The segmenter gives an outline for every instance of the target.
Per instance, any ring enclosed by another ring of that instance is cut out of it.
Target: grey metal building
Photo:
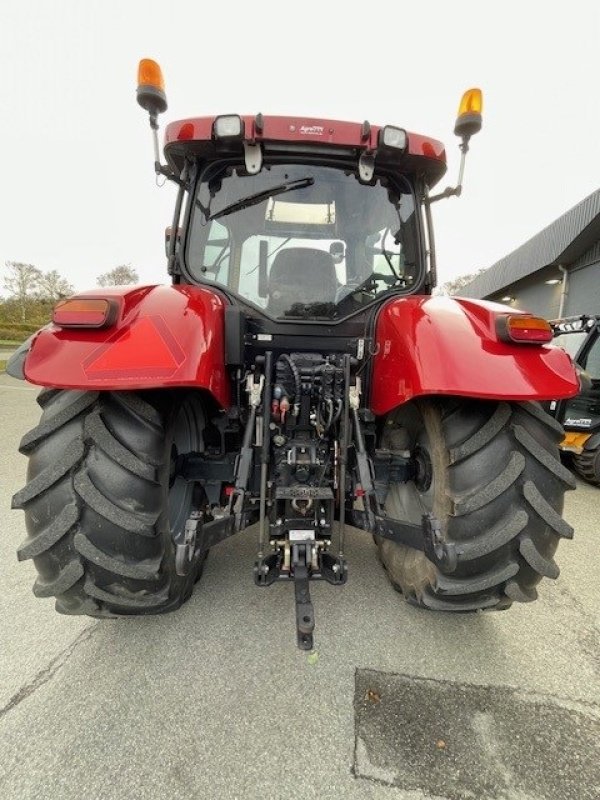
[[[461,296],[497,301],[550,319],[584,313],[600,314],[600,189],[593,193],[518,248],[493,265],[456,293]]]

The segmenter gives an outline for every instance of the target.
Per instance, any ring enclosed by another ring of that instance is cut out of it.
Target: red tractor
[[[17,552],[20,559],[33,558],[39,575],[33,589],[37,597],[55,596],[58,612],[103,617],[161,613],[177,609],[190,595],[211,546],[257,524],[256,585],[290,579],[295,587],[298,646],[311,649],[315,624],[308,583],[319,578],[339,586],[347,581],[345,530],[349,524],[373,535],[388,577],[410,603],[443,612],[501,608],[535,599],[538,581],[559,575],[553,556],[560,538],[571,538],[573,531],[561,516],[564,492],[575,484],[558,456],[563,427],[541,409],[540,401],[575,396],[580,383],[570,356],[550,343],[554,332],[545,320],[493,303],[431,295],[436,282],[431,203],[460,192],[460,186],[430,194],[447,169],[443,144],[397,127],[298,117],[228,115],[171,122],[165,131],[165,164],[160,164],[156,118],[167,106],[159,67],[146,59],[141,62],[137,100],[149,113],[154,136],[156,173],[178,185],[173,221],[167,235],[169,285],[116,287],[83,292],[58,303],[51,323],[35,334],[12,359],[7,371],[40,387],[41,423],[23,437],[19,450],[29,458],[27,485],[13,497],[13,507],[25,511],[28,536]],[[481,92],[472,89],[464,95],[455,128],[464,158],[471,135],[481,128]]]

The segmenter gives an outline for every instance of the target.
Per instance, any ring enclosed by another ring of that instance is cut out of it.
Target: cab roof
[[[376,166],[407,174],[422,176],[430,187],[436,184],[446,171],[446,155],[444,145],[435,139],[406,131],[406,143],[402,150],[383,145],[383,126],[376,126],[366,122],[361,123],[308,117],[258,115],[241,116],[241,134],[236,137],[218,138],[215,134],[215,123],[221,116],[191,118],[172,122],[166,127],[164,147],[165,156],[176,174],[180,174],[186,155],[194,155],[207,162],[244,152],[244,145],[259,145],[265,158],[305,159],[342,162],[353,161],[357,163],[361,157],[374,157]]]

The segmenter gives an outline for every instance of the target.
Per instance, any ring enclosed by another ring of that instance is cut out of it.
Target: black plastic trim
[[[5,369],[10,376],[19,380],[25,380],[24,368],[24,364],[32,344],[34,337],[38,334],[34,334],[21,344],[8,360]]]

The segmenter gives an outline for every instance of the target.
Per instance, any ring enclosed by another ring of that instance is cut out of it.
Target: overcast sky
[[[98,275],[120,264],[131,264],[145,283],[165,283],[164,228],[170,223],[175,191],[171,184],[159,189],[154,184],[152,143],[147,118],[134,99],[139,58],[155,58],[163,68],[169,105],[161,126],[178,118],[225,113],[291,114],[394,124],[444,141],[450,168],[439,188],[456,181],[459,162],[457,140],[452,133],[460,95],[470,86],[480,86],[484,94],[484,128],[471,142],[463,196],[434,205],[440,282],[492,265],[600,186],[600,130],[598,49],[600,44],[600,3],[596,0],[497,2],[371,0],[367,4],[308,0],[296,3],[268,0],[218,2],[133,0],[0,0],[0,101],[2,156],[0,236],[0,272],[6,260],[31,263],[43,270],[58,269],[78,290],[94,287]]]

